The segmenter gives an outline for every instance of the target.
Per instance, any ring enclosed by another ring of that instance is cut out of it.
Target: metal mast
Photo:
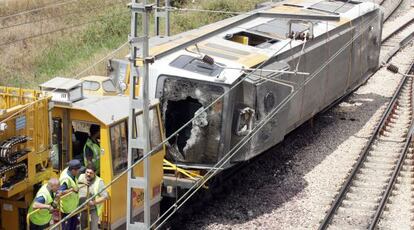
[[[156,0],[156,5],[157,7],[155,11],[155,32],[156,36],[161,36],[160,27],[161,18],[164,18],[164,36],[170,36],[170,9],[169,11],[170,4],[170,0],[165,0],[165,5],[163,10],[160,8],[162,8],[161,4],[161,0]]]
[[[132,0],[129,6],[131,9],[131,33],[129,37],[129,41],[131,46],[130,59],[129,57],[131,70],[130,75],[129,95],[130,101],[129,105],[128,136],[128,169],[134,162],[134,155],[137,154],[139,149],[143,150],[144,155],[150,151],[149,114],[149,84],[148,80],[149,76],[149,64],[153,59],[149,58],[149,16],[154,7],[148,4],[146,0],[139,2],[136,0]],[[134,176],[134,169],[129,170],[127,174],[127,221],[126,223],[127,229],[149,229],[151,225],[150,204],[151,197],[150,182],[150,158],[146,157],[143,161],[144,167],[143,177]],[[134,218],[134,210],[132,196],[133,189],[138,189],[144,192],[144,217],[143,221]],[[143,108],[142,123],[138,127],[143,129],[138,131],[137,122],[135,115],[138,110]],[[136,86],[139,77],[141,78],[139,82],[141,87],[142,96],[137,97]],[[138,17],[141,16],[142,20],[141,27],[142,31],[142,35],[138,37]]]

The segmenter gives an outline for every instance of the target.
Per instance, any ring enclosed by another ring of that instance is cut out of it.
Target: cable
[[[172,11],[191,12],[198,12],[213,13],[217,13],[230,14],[234,15],[234,14],[238,15],[245,14],[250,14],[250,12],[231,11],[217,10],[200,9],[192,8],[187,8],[169,7],[161,6],[163,7],[154,7],[155,9],[159,9],[163,10]]]
[[[155,226],[169,211],[173,210],[171,214],[166,217],[165,220],[160,223],[157,228],[165,223],[176,211],[178,209],[194,195],[210,178],[216,174],[220,170],[215,170],[215,168],[220,168],[226,164],[252,137],[275,115],[299,92],[302,88],[316,76],[331,62],[351,44],[355,40],[360,36],[361,36],[363,32],[369,28],[369,25],[365,29],[361,29],[360,34],[349,41],[314,72],[311,76],[304,81],[301,85],[290,94],[277,106],[259,123],[259,125],[254,128],[252,133],[245,137],[236,144],[228,153],[224,155],[222,159],[217,162],[212,169],[211,169],[205,174],[203,178],[202,182],[194,184],[187,192],[180,197],[177,202],[173,205],[162,215],[155,221],[151,227],[155,227]],[[372,19],[369,24],[376,19],[378,15]],[[182,201],[182,203],[177,206],[177,203]],[[211,174],[205,179],[204,179],[210,172]],[[192,189],[196,189],[192,192],[191,191]],[[184,199],[187,195],[188,197]]]
[[[19,26],[30,24],[32,24],[48,20],[53,19],[61,18],[65,16],[76,14],[89,13],[91,13],[92,10],[103,9],[109,6],[118,5],[116,4],[123,3],[123,2],[124,1],[120,0],[117,2],[108,4],[99,6],[100,7],[89,8],[81,10],[73,11],[64,14],[60,14],[59,16],[54,15],[49,17],[47,17],[36,20],[24,22],[11,25],[3,26],[5,27],[0,27],[0,30],[5,29],[7,29]],[[78,14],[77,17],[79,16]]]
[[[0,20],[3,20],[8,18],[17,16],[38,11],[45,9],[54,7],[58,6],[67,5],[67,4],[79,1],[80,0],[68,0],[70,1],[65,1],[57,3],[54,3],[48,4],[38,8],[25,11],[20,12],[15,14],[8,15],[0,17]]]
[[[76,75],[75,74],[75,78],[78,78],[79,77],[86,72],[92,68],[106,59],[114,54],[119,51],[127,45],[130,43],[128,42],[126,42],[124,43],[116,49],[104,57],[102,58],[98,61],[86,68],[80,72]]]
[[[102,19],[95,19],[97,20],[92,20],[77,24],[67,27],[62,28],[55,30],[49,31],[45,33],[42,33],[30,36],[12,41],[3,43],[0,44],[0,46],[4,46],[16,43],[22,41],[39,37],[57,32],[61,32],[66,30],[75,28],[79,27],[93,23],[98,22],[104,20]],[[123,13],[117,13],[119,14],[114,14],[113,16],[123,15]]]
[[[138,164],[140,163],[146,158],[153,154],[165,144],[193,121],[197,116],[196,114],[196,116],[178,129],[172,134],[154,148],[149,152],[143,155],[140,159],[135,162],[129,167],[122,172],[117,176],[109,183],[105,186],[103,190],[105,190],[118,180],[129,171]],[[208,109],[218,102],[218,101],[226,96],[230,91],[243,82],[243,80],[247,78],[251,73],[250,73],[232,87],[227,91],[221,95],[211,103],[202,111],[197,115],[201,114]],[[76,209],[71,213],[75,213],[78,211],[84,206],[88,204],[88,202],[95,198],[99,193],[98,193],[86,200],[83,204],[79,205],[77,209]],[[62,219],[58,223],[54,224],[51,228],[52,229],[58,226],[68,219],[69,217],[70,219],[70,213],[69,215]],[[284,49],[291,42],[288,42],[275,53],[277,53]],[[258,66],[261,66],[265,64],[265,62],[260,65]]]
[[[102,191],[105,190],[118,180],[127,172],[140,163],[146,158],[152,155],[171,139],[187,126],[201,114],[214,105],[232,90],[250,76],[250,73],[249,73],[228,90],[212,102],[181,127],[150,151],[144,155],[112,180],[108,185],[106,185]],[[300,85],[299,89],[300,89],[316,76],[331,62],[350,45],[354,41],[371,26],[367,25],[365,29],[361,29],[359,34],[351,39],[329,59],[323,64],[307,79]],[[247,136],[241,140],[225,155],[223,157],[216,165],[220,164],[224,165],[238,150],[232,153],[231,151],[235,149],[237,146],[241,145],[240,148],[250,140],[258,130],[256,129],[260,129],[268,122],[267,121],[259,128],[255,127],[256,131],[251,135]],[[179,206],[175,205],[191,193],[191,190],[194,189],[197,184],[195,184],[172,206],[151,226],[153,226],[157,223],[173,208],[175,208],[174,212],[167,217],[167,219],[160,223],[163,224],[177,209],[177,207],[181,207],[183,203]],[[299,90],[295,90],[273,110],[267,117],[271,118],[285,106],[288,101],[296,95]],[[99,193],[89,198],[82,204],[77,207],[72,213],[76,213],[78,211],[90,201],[96,197]],[[213,174],[205,179],[197,189],[186,199],[183,201],[185,202],[209,180],[215,173],[214,171]],[[69,214],[51,227],[54,228],[58,226],[73,215]],[[283,48],[290,44],[291,40],[287,43],[272,56],[276,56]],[[216,168],[221,168],[219,167],[214,167],[205,174],[207,175],[212,172]],[[371,22],[375,21],[378,16],[378,13],[373,19],[366,24],[370,24]],[[270,59],[260,64],[257,68],[259,68],[267,63]],[[361,23],[361,27],[365,24]],[[226,159],[229,155],[230,157]]]

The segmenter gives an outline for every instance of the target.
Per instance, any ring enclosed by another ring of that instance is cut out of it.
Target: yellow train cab
[[[65,167],[65,163],[72,159],[84,160],[83,152],[86,142],[90,136],[91,126],[98,126],[100,137],[98,141],[100,148],[99,161],[100,175],[106,185],[126,170],[128,159],[128,118],[129,98],[123,95],[111,96],[100,96],[81,93],[82,82],[77,80],[60,78],[54,79],[42,85],[43,90],[52,92],[54,97],[61,99],[57,92],[66,93],[73,99],[66,101],[51,99],[56,102],[52,111],[53,133],[53,147],[57,154],[51,159],[55,168],[61,170]],[[108,228],[115,229],[124,226],[126,214],[126,198],[127,176],[125,174],[107,190],[110,198],[105,205],[105,209],[102,216],[101,223]],[[163,178],[163,160],[165,153],[164,146],[150,157],[151,171],[151,195],[152,213],[158,216],[161,197],[161,189]],[[162,142],[163,134],[158,100],[153,100],[150,105],[151,133],[151,144],[153,149]],[[134,213],[139,216],[143,211],[143,192],[137,189],[133,191]],[[136,111],[136,125],[134,129],[139,138],[142,123],[142,111]],[[139,163],[134,169],[134,175],[143,177],[143,164]],[[144,154],[141,150],[135,153],[136,161]],[[65,80],[65,92],[53,86],[61,86]]]

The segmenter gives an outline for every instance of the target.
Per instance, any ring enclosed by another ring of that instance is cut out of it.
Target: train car
[[[150,67],[150,88],[152,96],[160,99],[166,136],[170,136],[197,114],[197,118],[170,140],[167,157],[181,167],[203,173],[212,168],[241,140],[255,131],[253,137],[237,151],[222,169],[230,168],[238,163],[247,161],[260,154],[283,140],[284,136],[325,108],[363,83],[378,67],[383,13],[376,4],[366,1],[316,0],[305,1],[296,0],[272,4],[260,9],[215,23],[159,41],[153,41],[150,54],[156,59]],[[270,117],[263,127],[257,130],[255,129]],[[188,187],[186,181],[177,186]],[[170,186],[177,184],[175,178]],[[170,184],[165,176],[165,185]],[[255,71],[251,70],[260,67]]]

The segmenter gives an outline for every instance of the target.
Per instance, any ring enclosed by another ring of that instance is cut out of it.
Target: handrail
[[[60,200],[74,193],[76,191],[71,191],[59,197],[57,197],[55,198],[57,202],[56,202],[58,205],[56,209],[57,211],[58,209],[59,217],[59,222],[62,218],[62,214],[60,211]],[[30,216],[31,216],[41,210],[43,209],[34,209],[33,211],[27,214],[26,219],[27,229],[29,230],[30,228]],[[87,206],[78,210],[74,215],[76,215],[86,210],[87,210],[88,216],[89,217],[90,212],[90,208],[88,204]],[[89,186],[85,185],[78,186],[79,189],[86,187],[87,187],[87,193],[86,191],[87,197],[86,197],[88,200],[89,196]],[[88,220],[87,223],[88,224],[86,229],[90,229],[89,222]],[[61,226],[59,226],[59,229],[61,229]],[[48,229],[50,228],[45,228]],[[78,191],[79,193],[79,190]]]
[[[27,214],[26,218],[27,230],[30,230],[30,216],[36,213],[40,210],[42,209],[36,209],[31,212]]]

